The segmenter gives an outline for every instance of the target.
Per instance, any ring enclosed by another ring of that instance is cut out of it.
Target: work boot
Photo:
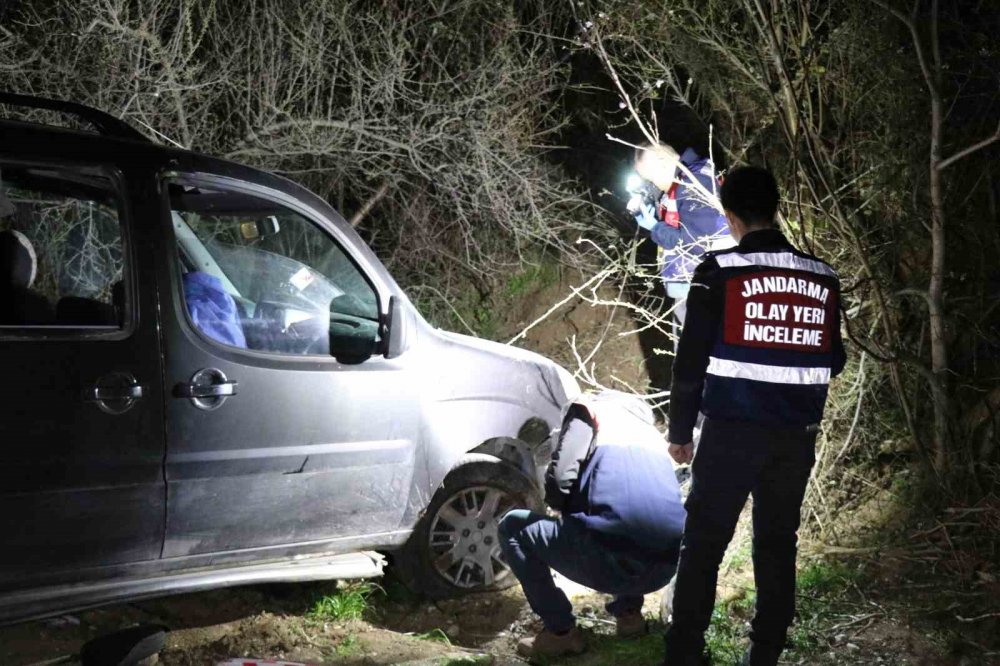
[[[616,634],[619,639],[627,639],[645,635],[647,632],[647,626],[646,621],[641,612],[629,613],[616,617]]]
[[[568,654],[581,654],[586,648],[584,636],[575,625],[571,630],[564,634],[556,634],[546,629],[542,631],[534,637],[522,639],[518,644],[517,649],[518,654],[530,661],[534,659],[556,657]]]

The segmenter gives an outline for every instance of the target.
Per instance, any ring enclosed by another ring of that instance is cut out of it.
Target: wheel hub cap
[[[511,573],[502,556],[497,530],[498,521],[515,503],[508,493],[496,488],[484,486],[464,489],[449,497],[441,506],[433,518],[430,529],[429,544],[435,570],[451,584],[464,588],[473,588],[493,585]]]

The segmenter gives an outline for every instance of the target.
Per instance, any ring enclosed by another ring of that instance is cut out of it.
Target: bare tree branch
[[[936,166],[937,170],[942,170],[978,151],[991,145],[1000,139],[1000,124],[998,124],[997,130],[991,136],[964,149],[940,161]]]

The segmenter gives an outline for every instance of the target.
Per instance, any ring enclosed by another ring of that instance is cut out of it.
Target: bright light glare
[[[626,183],[626,191],[632,192],[636,190],[640,187],[642,183],[642,179],[639,175],[635,173],[631,173],[628,177]]]

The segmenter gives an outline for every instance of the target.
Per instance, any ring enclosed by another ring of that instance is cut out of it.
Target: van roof
[[[148,138],[122,120],[105,112],[82,104],[33,96],[0,91],[0,104],[15,107],[56,111],[84,121],[90,125],[102,136],[151,143]]]

